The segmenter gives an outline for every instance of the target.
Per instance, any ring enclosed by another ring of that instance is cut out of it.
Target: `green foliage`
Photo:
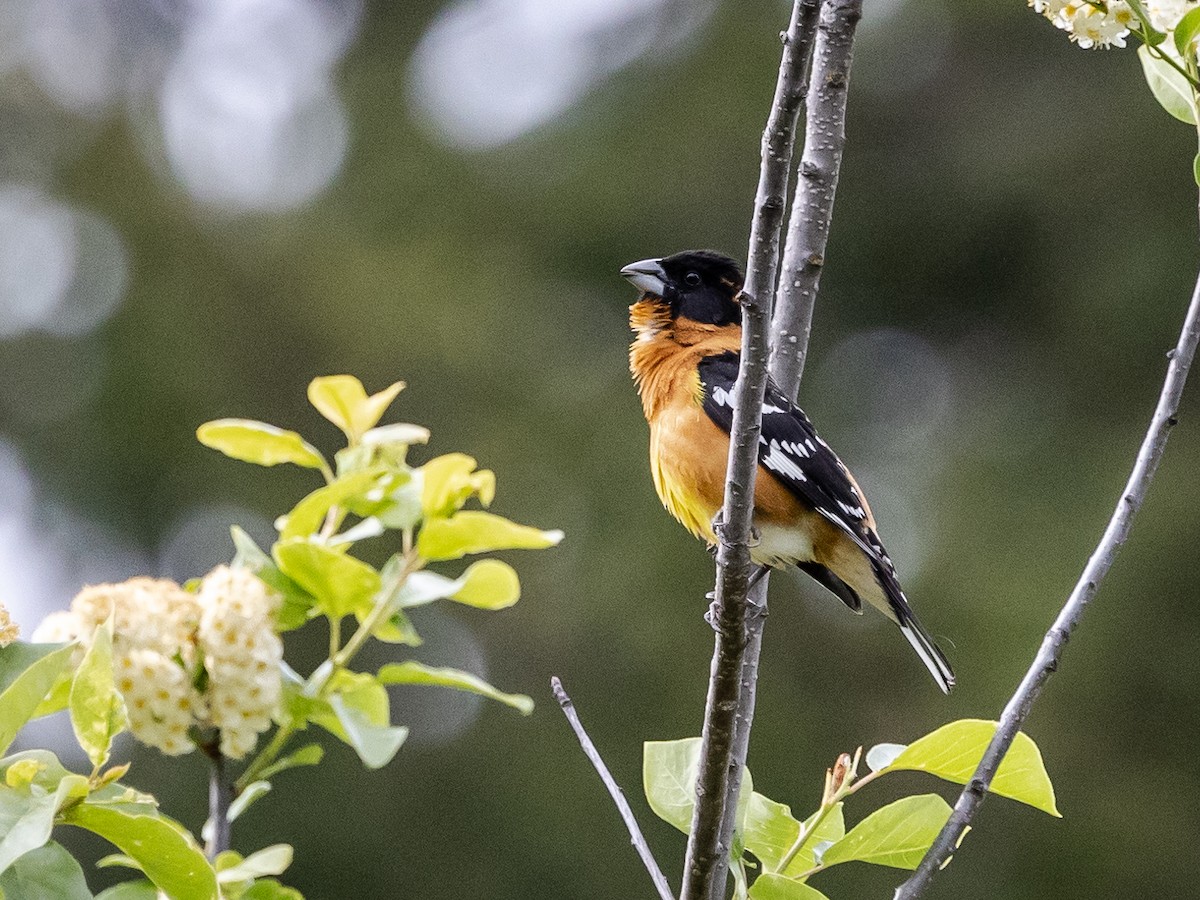
[[[1142,65],[1145,78],[1155,98],[1164,109],[1173,116],[1186,124],[1195,125],[1197,121],[1195,100],[1193,88],[1185,76],[1160,55],[1166,52],[1158,48],[1152,51],[1149,46],[1144,44],[1138,48],[1138,55]]]
[[[107,762],[113,739],[126,728],[127,722],[124,700],[116,688],[113,671],[112,624],[110,620],[97,627],[93,640],[76,672],[70,688],[69,701],[70,717],[77,740],[97,770]]]
[[[915,869],[950,816],[951,808],[941,796],[928,794],[906,797],[869,813],[847,832],[844,816],[844,802],[864,786],[894,771],[919,770],[962,785],[970,779],[998,725],[994,721],[960,720],[944,726],[908,745],[879,744],[866,755],[871,773],[857,777],[862,750],[853,758],[844,754],[828,773],[820,807],[801,822],[788,807],[754,790],[747,770],[735,823],[734,851],[731,861],[735,876],[735,897],[756,900],[821,900],[823,895],[806,884],[808,878],[832,866],[854,861],[903,869]],[[699,737],[674,741],[645,743],[643,762],[643,784],[651,808],[661,818],[685,833],[690,831],[700,748]],[[1053,791],[1036,744],[1021,733],[1003,762],[991,790],[1058,817]],[[747,890],[748,870],[757,864],[760,874]]]
[[[480,695],[508,705],[527,715],[532,713],[534,706],[532,699],[525,695],[505,693],[472,674],[448,667],[431,667],[412,660],[401,663],[390,663],[381,668],[377,677],[382,684],[426,685],[447,687]]]
[[[298,433],[251,420],[223,419],[199,427],[199,441],[233,458],[268,467],[288,463],[319,471],[326,483],[307,494],[278,521],[280,536],[266,552],[241,529],[233,527],[234,564],[250,570],[282,597],[276,623],[282,632],[321,619],[329,632],[329,658],[306,678],[282,663],[283,695],[274,736],[243,768],[228,815],[231,822],[271,790],[271,779],[289,769],[319,765],[324,750],[312,743],[288,753],[287,746],[294,734],[315,724],[353,748],[368,769],[390,762],[407,738],[408,728],[392,724],[387,684],[442,686],[478,694],[530,714],[533,704],[528,696],[503,692],[471,673],[404,660],[387,663],[377,673],[353,671],[351,661],[370,638],[416,647],[421,639],[403,609],[444,600],[483,610],[502,610],[520,599],[520,578],[506,561],[477,559],[458,574],[427,571],[427,564],[494,550],[553,546],[561,536],[463,506],[474,499],[486,507],[495,497],[495,475],[464,454],[446,454],[415,469],[406,461],[409,445],[428,441],[429,431],[410,424],[377,424],[403,386],[398,382],[371,396],[351,375],[315,379],[308,391],[314,407],[344,432],[349,444],[335,455],[335,467]],[[77,668],[69,670],[75,646],[14,644],[0,649],[0,753],[30,718],[67,707],[77,740],[94,767],[89,775],[70,773],[49,751],[28,751],[0,760],[0,896],[90,898],[77,863],[51,838],[55,826],[69,825],[96,833],[120,850],[101,864],[132,867],[143,877],[104,891],[104,900],[136,900],[164,895],[178,900],[302,900],[299,893],[275,880],[292,862],[292,847],[278,844],[244,857],[229,850],[210,863],[190,832],[158,811],[154,798],[117,783],[129,766],[104,770],[116,736],[127,727],[124,700],[114,680],[112,619],[99,626]],[[378,569],[355,554],[358,542],[394,536],[388,561]],[[342,622],[352,616],[357,626],[343,642]]]
[[[70,645],[44,644],[30,644],[18,642],[0,649],[0,753],[5,752],[20,729],[39,712],[39,708],[70,661],[73,649]]]
[[[924,771],[957,784],[966,784],[974,773],[995,731],[996,722],[968,719],[947,724],[906,747],[898,745],[878,745],[899,751],[884,764],[876,765],[873,760],[883,761],[874,747],[867,755],[867,764],[879,774],[892,771],[907,770]],[[1039,750],[1033,740],[1023,733],[1018,733],[990,785],[989,792],[1025,803],[1059,818],[1053,790]]]
[[[93,900],[82,870],[79,864],[64,847],[55,842],[50,842],[24,855],[0,875],[0,896],[14,900]]]
[[[223,419],[209,422],[197,429],[197,437],[200,442],[235,459],[266,466],[289,463],[308,468],[321,468],[327,465],[320,453],[303,439],[299,434],[257,421],[242,419]]]
[[[690,832],[695,799],[695,791],[701,743],[701,738],[689,738],[673,741],[645,742],[643,754],[643,785],[649,805],[657,815],[686,834]],[[753,792],[752,780],[748,769],[743,769],[742,794],[739,798],[734,831],[740,836],[743,832],[750,799]]]

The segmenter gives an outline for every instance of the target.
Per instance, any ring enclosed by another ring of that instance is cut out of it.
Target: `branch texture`
[[[1200,336],[1200,282],[1198,278],[1176,348],[1168,354],[1170,362],[1158,403],[1127,483],[1106,530],[1069,597],[1046,636],[1034,662],[1004,710],[998,728],[970,782],[964,788],[947,823],[911,878],[897,889],[894,900],[914,900],[924,894],[934,876],[950,858],[982,802],[994,776],[1047,680],[1056,671],[1066,644],[1126,540],[1160,462],[1171,429],[1176,423],[1176,413]]]
[[[741,364],[736,388],[724,504],[717,532],[719,541],[715,607],[712,623],[717,633],[705,711],[696,801],[685,860],[682,900],[718,900],[724,896],[732,828],[752,719],[758,648],[765,616],[765,582],[755,597],[758,609],[747,617],[750,560],[749,545],[762,405],[767,378],[768,332],[778,266],[780,237],[799,108],[805,93],[804,76],[816,20],[817,0],[795,0],[784,44],[775,95],[762,140],[760,175],[751,227],[746,282],[741,298],[744,312]],[[746,647],[754,647],[753,665],[746,670]]]
[[[845,119],[850,69],[856,26],[862,15],[862,0],[826,0],[822,8],[808,91],[805,140],[794,202],[790,215],[773,323],[774,338],[770,359],[770,373],[787,397],[796,398],[806,356],[814,307],[822,272],[845,139]]]
[[[622,790],[616,782],[582,724],[572,701],[565,691],[559,678],[555,676],[551,680],[551,686],[555,697],[578,739],[585,754],[593,765],[611,796],[629,832],[632,843],[655,885],[660,900],[674,900],[674,895],[664,875],[653,856]]]

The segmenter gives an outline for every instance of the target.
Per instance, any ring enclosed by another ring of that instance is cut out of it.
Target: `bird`
[[[655,490],[667,511],[695,536],[716,547],[714,520],[722,507],[736,382],[740,363],[743,275],[736,260],[713,250],[697,250],[633,262],[619,272],[641,292],[630,308],[630,326],[635,336],[629,351],[630,368],[650,431],[650,465]],[[817,433],[807,415],[769,378],[763,400],[750,555],[762,575],[770,568],[797,567],[818,582],[859,615],[866,601],[897,625],[945,694],[956,682],[948,660],[916,616],[899,583],[894,563],[884,548],[868,500],[847,467]]]

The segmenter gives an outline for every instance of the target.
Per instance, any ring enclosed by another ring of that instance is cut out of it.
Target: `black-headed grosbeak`
[[[630,326],[637,336],[630,348],[630,366],[650,429],[650,458],[654,486],[666,509],[695,536],[715,546],[713,519],[722,506],[733,408],[733,392],[740,362],[742,274],[735,260],[711,251],[692,251],[626,265],[620,272],[642,292],[630,309]],[[750,556],[757,565],[771,567],[798,566],[859,614],[864,599],[896,623],[945,693],[954,685],[954,675],[947,660],[915,616],[897,580],[895,569],[879,538],[869,504],[850,472],[814,429],[807,415],[769,381],[764,399]]]

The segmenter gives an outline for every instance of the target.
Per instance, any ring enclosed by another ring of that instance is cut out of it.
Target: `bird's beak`
[[[644,293],[659,296],[663,296],[666,284],[666,274],[661,265],[661,259],[647,259],[625,266],[619,273]]]

